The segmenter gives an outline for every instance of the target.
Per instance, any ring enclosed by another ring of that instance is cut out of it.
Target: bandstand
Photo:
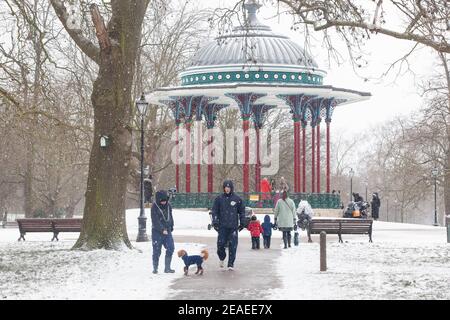
[[[242,177],[243,189],[238,192],[245,200],[247,205],[253,207],[273,207],[272,201],[262,201],[260,195],[261,166],[260,151],[260,130],[269,110],[276,108],[287,108],[292,115],[294,146],[294,177],[285,177],[291,185],[290,197],[297,203],[302,198],[309,200],[314,208],[338,208],[340,204],[339,195],[330,193],[330,140],[332,116],[336,107],[370,98],[369,93],[323,85],[323,80],[326,74],[303,48],[286,36],[273,32],[270,27],[263,24],[257,19],[257,11],[261,6],[254,1],[248,1],[244,6],[247,11],[246,24],[236,28],[229,34],[218,37],[202,48],[194,56],[189,67],[180,74],[181,85],[177,87],[164,87],[147,94],[146,99],[152,104],[168,107],[172,110],[177,130],[177,141],[179,129],[183,126],[187,133],[185,142],[184,185],[180,182],[181,164],[176,164],[176,187],[178,192],[172,203],[174,207],[185,207],[205,208],[210,207],[216,195],[213,183],[213,161],[207,161],[207,184],[205,188],[201,180],[201,163],[196,164],[196,190],[191,190],[192,158],[201,158],[202,146],[198,145],[194,151],[191,143],[192,135],[200,136],[202,132],[191,132],[194,120],[198,122],[195,128],[201,128],[200,122],[204,121],[208,130],[208,160],[211,160],[214,141],[211,133],[216,124],[217,113],[226,108],[239,107],[242,123],[244,156]],[[256,142],[253,146],[256,150],[256,163],[254,167],[255,190],[250,190],[250,142],[248,132],[252,124],[256,135]],[[321,165],[321,150],[325,147],[325,167]],[[324,169],[325,185],[320,179]],[[307,136],[311,139],[307,147]],[[310,175],[307,180],[307,167]],[[320,145],[324,139],[325,146]],[[325,133],[325,139],[320,138]],[[178,152],[178,141],[176,147]]]

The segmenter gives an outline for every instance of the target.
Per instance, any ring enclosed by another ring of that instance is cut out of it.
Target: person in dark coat
[[[263,240],[264,248],[269,250],[271,242],[272,230],[273,229],[275,225],[272,223],[269,215],[265,215],[264,220],[264,221],[261,226],[262,226],[263,230]]]
[[[220,267],[224,267],[224,261],[226,257],[226,253],[225,249],[228,243],[229,256],[228,261],[228,269],[233,271],[236,256],[236,252],[238,244],[238,231],[244,229],[246,223],[245,214],[245,206],[242,200],[238,195],[234,193],[234,186],[232,180],[225,180],[223,184],[224,193],[215,199],[212,210],[212,224],[214,228],[218,233],[217,246],[217,252],[220,262]]]
[[[362,202],[364,201],[362,196],[359,195],[359,193],[353,193],[354,201],[355,202]]]
[[[152,177],[150,174],[148,177],[144,179],[144,203],[151,203],[152,201],[153,192]]]
[[[175,271],[170,266],[174,249],[174,243],[172,235],[174,223],[172,212],[172,208],[169,202],[167,191],[161,190],[156,193],[154,202],[151,209],[152,231],[153,257],[153,272],[155,275],[158,271],[159,260],[162,246],[166,249],[165,260],[165,266],[164,273],[174,273]]]
[[[373,193],[371,203],[371,209],[372,217],[374,220],[378,220],[379,216],[379,209],[381,205],[379,195],[378,197],[378,193],[374,192],[376,193]]]

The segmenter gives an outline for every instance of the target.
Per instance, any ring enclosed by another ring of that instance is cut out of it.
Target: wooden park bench
[[[311,234],[320,234],[321,231],[324,231],[328,234],[338,234],[339,238],[339,242],[343,242],[342,239],[342,234],[369,234],[369,242],[372,242],[372,229],[373,219],[352,219],[352,218],[316,219],[313,218],[310,222],[308,230],[308,242],[312,242],[311,238]]]
[[[53,232],[53,237],[51,241],[55,240],[59,241],[58,236],[59,232],[80,232],[81,230],[82,219],[75,218],[67,219],[57,219],[35,218],[29,218],[25,219],[17,219],[20,235],[18,241],[23,240],[25,241],[24,235],[28,232]]]

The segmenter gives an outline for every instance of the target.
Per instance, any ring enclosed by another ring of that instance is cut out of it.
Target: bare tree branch
[[[94,44],[87,38],[83,35],[81,30],[70,28],[68,23],[69,15],[63,2],[59,0],[50,0],[53,7],[59,19],[67,32],[81,50],[90,58],[97,63],[99,62],[100,52],[99,47]]]

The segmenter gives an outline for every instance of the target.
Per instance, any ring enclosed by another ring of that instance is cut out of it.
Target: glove
[[[238,230],[239,232],[243,230],[244,228],[245,227],[241,224],[240,226],[239,224]]]
[[[276,223],[275,223],[273,227],[274,230],[277,230],[278,227]]]
[[[297,227],[298,228],[296,224],[294,224],[294,231],[297,231]]]
[[[218,223],[214,223],[213,226],[213,227],[217,232],[219,229],[219,224]]]

